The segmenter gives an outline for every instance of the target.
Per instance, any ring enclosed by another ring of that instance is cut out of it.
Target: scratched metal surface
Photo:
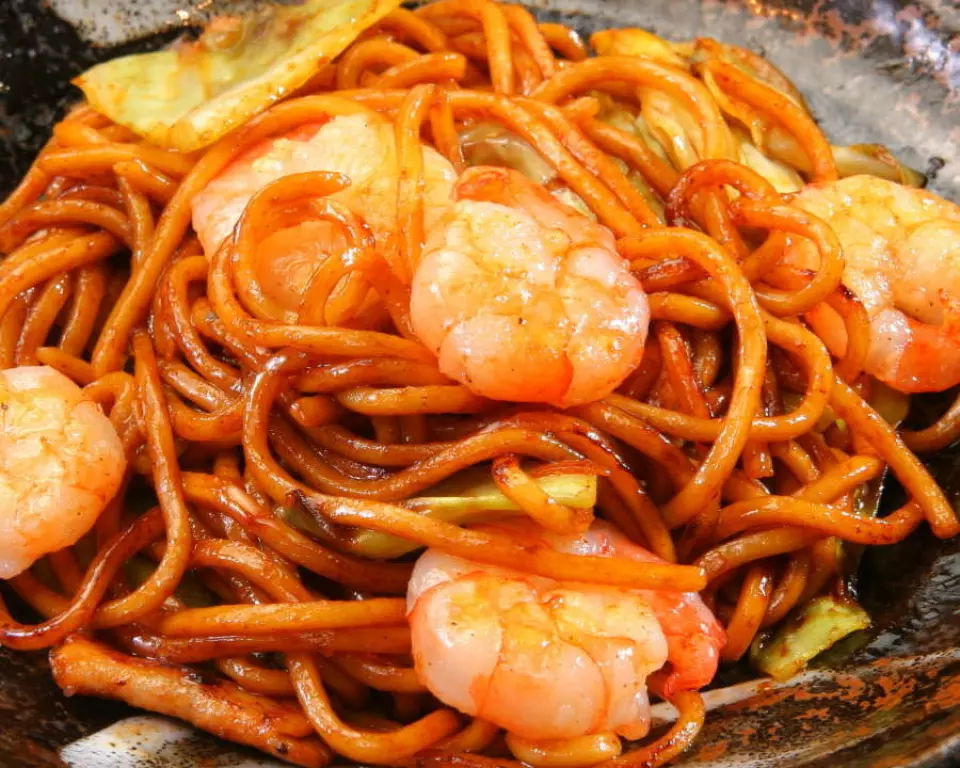
[[[875,619],[872,630],[833,654],[825,672],[814,681],[712,713],[697,747],[683,762],[724,768],[814,766],[829,765],[847,768],[960,765],[960,546],[921,533],[901,545],[868,551],[860,575],[861,598]],[[559,18],[587,32],[603,26],[642,25],[672,39],[711,36],[747,46],[768,56],[797,83],[834,142],[883,142],[917,168],[933,171],[931,187],[960,202],[960,5],[954,0],[702,0],[535,0],[531,3],[543,17]],[[84,21],[83,34],[121,45],[92,47],[39,0],[0,0],[0,196],[12,187],[47,136],[54,120],[76,95],[66,81],[93,63],[128,51],[156,48],[181,33],[180,20],[197,18],[189,0],[50,0],[74,21]],[[60,765],[59,748],[130,713],[124,707],[107,702],[64,699],[49,679],[43,655],[0,652],[0,767]],[[209,764],[211,754],[231,754],[210,740],[199,739],[194,753],[181,747],[150,763],[159,766]],[[943,486],[960,496],[960,467],[955,450],[931,461]],[[160,24],[169,29],[146,40],[128,40]],[[130,17],[122,14],[124,4],[136,10]]]

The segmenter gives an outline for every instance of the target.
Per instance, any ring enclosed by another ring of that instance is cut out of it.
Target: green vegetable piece
[[[93,108],[153,143],[187,152],[204,148],[307,83],[311,77],[349,46],[360,34],[398,6],[401,0],[310,0],[295,4],[265,4],[249,14],[215,17],[196,42],[180,42],[164,50],[116,58],[93,67],[74,80]]]
[[[501,493],[485,468],[459,473],[428,490],[429,495],[419,496],[409,500],[405,505],[432,519],[463,525],[514,516],[520,513],[519,508]],[[577,509],[589,509],[595,505],[597,493],[596,475],[580,474],[542,476],[535,481],[543,490],[558,502]],[[358,530],[352,541],[351,552],[364,557],[383,559],[396,558],[420,548],[419,544],[380,531]],[[301,510],[283,506],[277,513],[285,522],[315,537],[320,537],[320,531],[312,518]]]
[[[773,634],[760,635],[753,643],[750,652],[750,659],[755,668],[779,681],[786,680],[803,670],[811,660],[851,633],[869,627],[871,620],[865,610],[851,599],[839,599],[832,596],[821,596],[804,605]]]

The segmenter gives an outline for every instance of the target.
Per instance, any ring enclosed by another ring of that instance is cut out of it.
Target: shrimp
[[[866,372],[894,388],[906,393],[946,390],[960,382],[960,207],[931,193],[871,176],[853,176],[834,182],[808,185],[795,196],[791,203],[828,222],[839,240],[846,260],[842,282],[864,305],[871,322],[871,343],[865,365]],[[844,355],[847,335],[815,316],[810,321],[835,356]],[[793,241],[786,254],[787,262],[808,269],[816,268],[817,258],[808,240]]]
[[[428,228],[424,252],[414,276],[411,293],[411,319],[416,336],[438,355],[441,371],[483,397],[516,402],[541,402],[563,407],[594,401],[612,392],[640,362],[649,322],[649,310],[645,293],[617,252],[612,232],[566,205],[515,170],[480,166],[466,170],[454,186],[454,202],[432,230]]]
[[[724,630],[695,593],[658,592],[559,582],[493,566],[482,565],[430,549],[418,559],[409,584],[407,600],[415,667],[422,681],[436,697],[463,712],[493,722],[516,735],[531,739],[563,739],[610,730],[632,740],[647,734],[650,724],[646,677],[669,662],[664,688],[666,693],[699,688],[713,679],[725,637]],[[513,538],[531,547],[547,547],[571,554],[631,558],[649,562],[658,559],[599,520],[585,534],[556,535],[523,518],[478,526]]]
[[[400,173],[393,124],[373,113],[336,116],[326,123],[305,124],[279,137],[261,141],[232,162],[195,197],[192,203],[193,225],[206,255],[211,256],[237,225],[249,201],[259,190],[286,175],[315,171],[339,172],[350,179],[350,186],[329,196],[363,218],[370,227],[379,250],[393,247],[397,234],[397,193]],[[311,277],[326,255],[343,247],[332,224],[311,220],[295,227],[278,231],[260,246],[257,268],[258,281],[267,295],[285,307],[296,310]],[[451,164],[434,149],[424,144],[424,221],[429,228],[449,203],[456,172]]]
[[[0,578],[8,579],[24,571],[41,557],[73,544],[90,529],[104,508],[120,488],[126,468],[126,456],[120,439],[110,421],[94,403],[84,398],[82,390],[67,377],[50,367],[17,367],[0,372],[0,548]]]

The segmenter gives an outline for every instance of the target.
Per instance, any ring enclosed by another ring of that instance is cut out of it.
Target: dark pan
[[[875,619],[871,630],[851,639],[797,683],[711,714],[695,749],[680,762],[729,768],[752,766],[831,766],[847,768],[960,765],[960,541],[941,543],[923,531],[898,546],[871,548],[864,558],[860,579],[861,600]],[[586,33],[598,27],[640,25],[672,39],[710,36],[749,47],[773,59],[804,92],[829,135],[838,143],[885,143],[908,163],[930,172],[932,189],[960,202],[960,7],[955,0],[742,0],[533,0],[541,16],[566,21]],[[116,48],[89,47],[39,0],[0,0],[0,196],[11,189],[47,136],[54,120],[77,94],[66,81],[92,63],[123,53],[160,46],[179,32],[174,30]],[[43,654],[12,654],[0,650],[0,766],[47,766],[60,764],[60,747],[132,713],[120,705],[96,700],[65,699],[52,683]],[[229,765],[238,753],[211,739],[197,739],[142,765]],[[960,453],[951,449],[929,460],[946,490],[960,496]],[[74,0],[76,9],[109,6],[102,0]]]

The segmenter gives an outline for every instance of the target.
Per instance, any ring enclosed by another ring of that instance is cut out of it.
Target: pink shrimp
[[[612,232],[567,206],[515,170],[477,166],[466,171],[454,186],[454,204],[428,233],[426,246],[412,284],[411,315],[414,329],[422,342],[438,354],[441,371],[481,396],[515,402],[544,402],[563,407],[593,401],[613,391],[640,362],[650,316],[645,293],[617,252]]]
[[[793,204],[827,221],[841,243],[845,260],[843,283],[864,304],[871,322],[872,338],[864,370],[901,392],[942,391],[960,383],[960,207],[929,192],[871,176],[853,176],[834,182],[808,185],[793,198]],[[833,354],[843,356],[848,338],[838,320],[824,309],[808,318]],[[817,268],[817,256],[808,240],[792,242],[786,261],[808,269]]]
[[[669,661],[664,692],[696,689],[708,683],[715,674],[726,633],[696,594],[634,590],[561,582],[476,563],[429,549],[417,562],[407,593],[415,666],[424,684],[442,701],[466,713],[496,723],[513,734],[528,739],[564,739],[611,730],[631,740],[645,735],[650,727],[646,677]],[[589,531],[576,535],[553,534],[524,518],[479,526],[503,534],[532,547],[547,547],[572,554],[631,558],[652,562],[657,559],[603,522],[595,522]]]
[[[196,196],[192,203],[194,228],[208,257],[231,234],[252,197],[269,183],[288,175],[313,171],[338,172],[349,178],[351,185],[330,197],[367,221],[381,250],[391,248],[397,236],[397,196],[399,169],[393,124],[373,112],[338,116],[325,123],[306,124],[282,136],[260,142],[231,163]],[[297,309],[312,276],[326,255],[344,247],[333,224],[313,221],[274,233],[260,246],[256,274],[265,294],[287,308]],[[431,226],[449,204],[455,173],[451,164],[433,148],[424,145],[425,226]]]
[[[120,487],[127,462],[123,446],[111,422],[77,385],[54,369],[42,366],[13,368],[0,372],[0,578],[8,579],[24,571],[42,556],[74,544],[89,530]]]

